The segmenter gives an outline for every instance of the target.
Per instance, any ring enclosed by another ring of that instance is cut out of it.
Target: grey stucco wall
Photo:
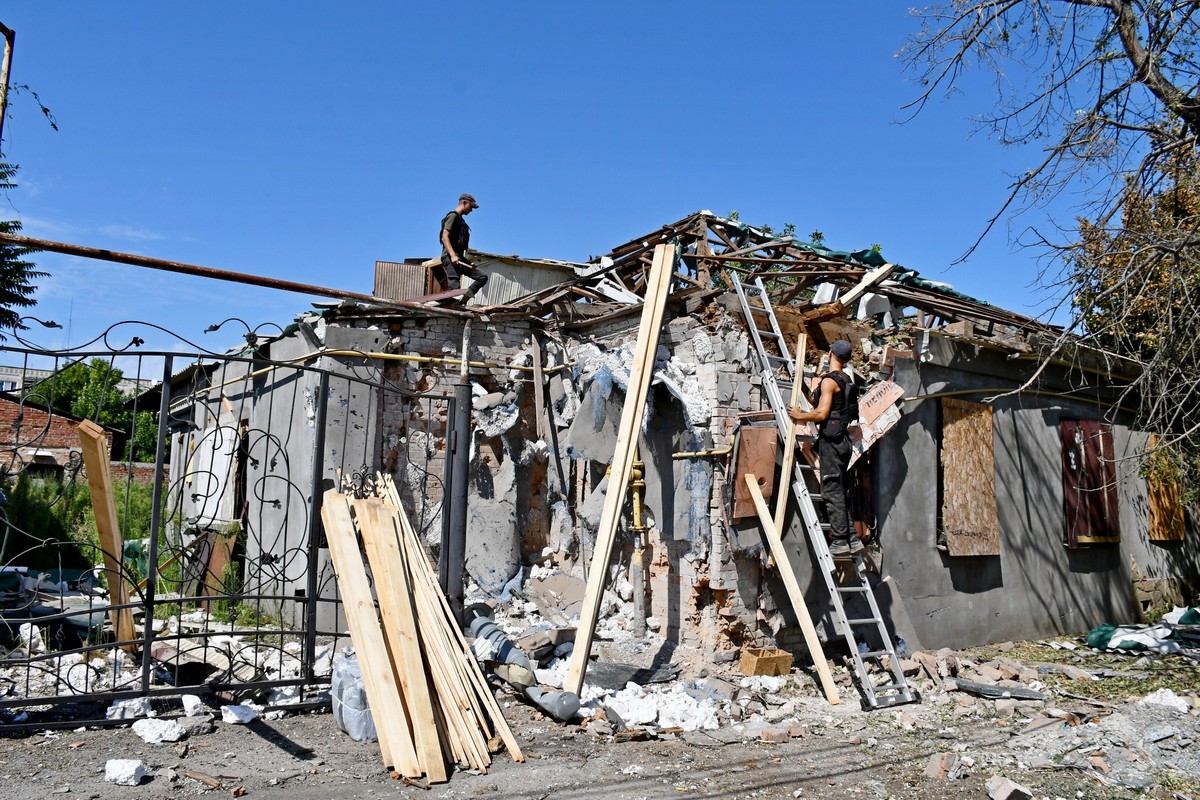
[[[895,377],[910,397],[975,389],[978,393],[958,396],[978,402],[993,396],[994,481],[1000,532],[1000,556],[953,557],[935,548],[938,512],[939,402],[937,398],[905,402],[901,423],[875,446],[875,504],[897,626],[911,645],[925,648],[954,647],[1085,632],[1101,622],[1134,623],[1139,613],[1132,586],[1131,563],[1143,571],[1195,575],[1195,544],[1166,547],[1148,541],[1145,488],[1133,457],[1143,437],[1128,430],[1128,414],[1119,414],[1113,426],[1118,465],[1121,542],[1070,550],[1063,545],[1064,509],[1060,418],[1104,419],[1107,411],[1100,405],[1057,396],[1079,384],[1080,376],[1050,375],[1025,394],[998,397],[1001,388],[1012,388],[1030,365],[1012,365],[999,353],[956,346],[943,340],[935,351],[936,363],[898,362]]]

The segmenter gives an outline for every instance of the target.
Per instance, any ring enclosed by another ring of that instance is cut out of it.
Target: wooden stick
[[[586,591],[564,688],[577,694],[581,693],[619,518],[626,499],[626,490],[650,384],[675,255],[675,248],[671,245],[657,245],[655,250],[629,379],[598,533],[590,564]]]
[[[375,590],[383,620],[385,640],[395,667],[419,761],[430,783],[444,783],[447,776],[435,723],[429,684],[422,661],[411,587],[394,528],[384,525],[382,502],[374,499],[355,499],[350,503],[360,530],[375,583]]]
[[[385,765],[390,766],[406,777],[416,778],[423,773],[403,715],[401,694],[388,656],[389,652],[380,627],[352,521],[347,496],[328,489],[323,498],[321,513],[345,614],[360,665],[369,706],[376,710],[373,716]]]
[[[112,606],[119,607],[110,610],[115,635],[121,649],[130,652],[137,650],[132,610],[127,607],[131,593],[125,578],[123,556],[123,537],[118,520],[109,464],[108,444],[102,428],[88,419],[77,426],[104,566]]]
[[[755,504],[761,525],[774,555],[776,563],[802,630],[808,648],[829,703],[835,705],[840,703],[840,696],[824,655],[822,646],[805,603],[803,595],[795,575],[791,568],[783,543],[773,521],[754,474],[748,472],[744,478]]]
[[[774,521],[776,531],[782,533],[791,486],[794,479],[792,474],[795,461],[796,437],[796,423],[789,418],[787,436],[784,443],[784,451],[780,489],[777,500]],[[789,407],[798,405],[802,396],[802,386],[804,378],[804,361],[808,338],[806,333],[800,333],[797,342],[793,382]]]

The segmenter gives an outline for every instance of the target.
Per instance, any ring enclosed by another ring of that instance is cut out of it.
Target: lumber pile
[[[446,782],[450,763],[486,773],[492,754],[504,745],[516,762],[525,760],[435,578],[433,570],[389,480],[376,484],[382,497],[355,498],[330,489],[323,497],[322,517],[350,632],[360,665],[385,764],[409,781],[424,777],[431,783]],[[367,574],[367,564],[373,577],[374,595]]]

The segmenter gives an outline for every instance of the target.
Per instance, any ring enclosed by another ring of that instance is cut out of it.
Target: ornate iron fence
[[[325,702],[334,650],[348,641],[319,514],[320,497],[328,487],[367,482],[379,468],[398,476],[414,521],[434,544],[440,539],[444,426],[452,399],[437,390],[413,394],[396,382],[403,371],[362,358],[272,360],[251,333],[239,354],[128,353],[123,350],[66,353],[15,347],[0,348],[7,363],[48,365],[50,374],[0,395],[0,471],[3,475],[0,528],[0,722],[9,727],[73,724],[131,712],[160,697],[210,693],[276,706]],[[83,470],[77,428],[84,418],[100,425],[112,449],[111,480],[122,552],[112,552],[89,502],[97,482]],[[111,402],[118,379],[133,376],[139,389],[124,403]],[[120,586],[101,568],[107,558],[120,572]],[[112,624],[127,608],[133,629]],[[84,373],[83,387],[70,383]]]

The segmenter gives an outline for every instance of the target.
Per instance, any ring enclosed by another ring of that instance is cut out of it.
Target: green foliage
[[[119,458],[137,461],[153,461],[156,454],[157,423],[155,413],[143,410],[135,414],[123,405],[127,399],[116,387],[123,377],[123,372],[102,358],[94,358],[87,362],[78,361],[65,367],[52,377],[32,387],[28,394],[38,401],[49,405],[60,412],[84,419],[90,419],[121,432],[126,440],[119,452]]]
[[[8,244],[0,243],[0,329],[24,330],[26,326],[21,323],[21,310],[37,305],[33,295],[36,288],[33,281],[47,277],[47,273],[36,270],[34,263],[25,259],[33,250]],[[17,171],[17,166],[0,162],[0,189],[5,191],[15,188],[13,181]],[[0,221],[0,232],[11,234],[19,233],[22,225],[18,220]],[[0,342],[7,338],[0,334]]]
[[[83,569],[92,566],[94,550],[86,542],[82,543],[74,536],[75,528],[90,509],[83,509],[79,488],[69,484],[65,487],[57,482],[34,479],[23,473],[6,493],[2,508],[3,518],[0,524],[4,529],[0,547],[0,564],[22,566],[37,570],[62,568]],[[87,487],[82,487],[85,499]]]

